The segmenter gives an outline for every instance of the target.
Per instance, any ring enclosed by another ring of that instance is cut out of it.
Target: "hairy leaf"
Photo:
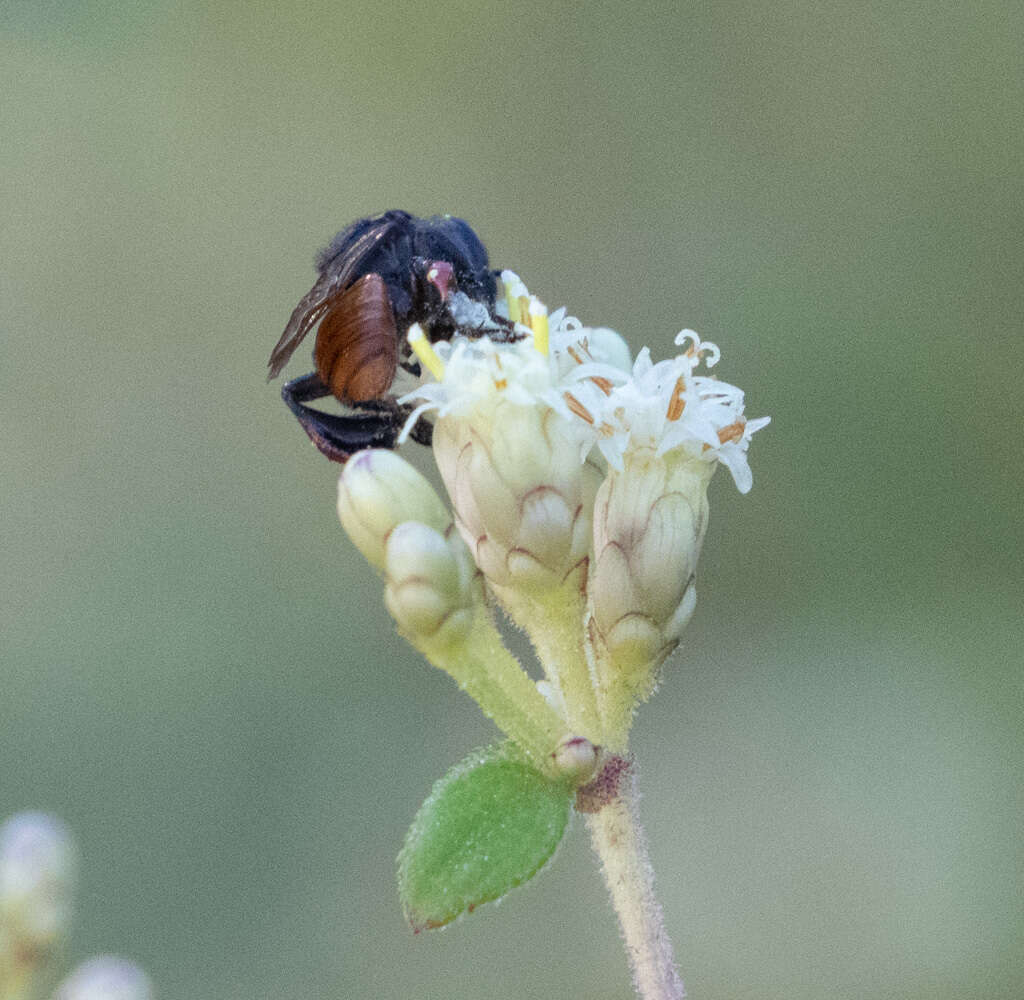
[[[507,744],[474,753],[451,769],[434,787],[415,818],[399,858],[399,890],[407,919],[416,931],[441,927],[482,903],[495,900],[533,876],[551,858],[567,827],[572,792],[569,787],[544,777]]]

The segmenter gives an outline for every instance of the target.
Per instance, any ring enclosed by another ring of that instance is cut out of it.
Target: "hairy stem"
[[[595,787],[589,797],[591,811],[585,815],[594,848],[601,861],[604,878],[618,916],[638,995],[644,1000],[679,1000],[687,994],[675,966],[671,944],[664,929],[662,909],[654,894],[653,871],[649,860],[646,839],[638,819],[635,777],[622,758],[612,758],[608,766],[621,762],[623,766],[607,772],[614,780],[602,782],[601,775],[592,783]]]
[[[478,607],[470,633],[459,643],[432,638],[410,640],[433,664],[449,673],[491,719],[531,757],[540,771],[553,775],[553,752],[569,734],[565,720],[551,707],[515,658],[505,647],[486,610]]]
[[[599,745],[604,742],[594,685],[585,649],[579,638],[586,606],[585,567],[573,572],[558,589],[539,597],[528,597],[506,588],[493,588],[511,618],[527,632],[547,677],[561,694],[571,731]]]

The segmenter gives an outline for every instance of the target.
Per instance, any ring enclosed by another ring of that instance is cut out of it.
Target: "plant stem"
[[[558,589],[539,598],[518,594],[511,589],[493,587],[510,616],[526,630],[547,677],[560,692],[571,732],[599,744],[604,743],[595,690],[584,645],[579,640],[586,606],[584,569],[573,572]]]
[[[570,733],[564,719],[546,700],[515,658],[503,644],[487,610],[481,606],[475,610],[475,618],[469,634],[457,642],[431,637],[424,639],[411,636],[410,641],[436,666],[448,672],[491,719],[531,757],[538,769],[550,776],[556,776],[552,753]]]
[[[638,818],[635,778],[630,767],[609,791],[610,795],[598,809],[585,815],[594,848],[601,861],[603,875],[618,916],[638,995],[644,1000],[680,1000],[687,994],[675,966],[670,942],[664,928],[662,909],[654,894],[653,871],[649,860],[646,839]]]

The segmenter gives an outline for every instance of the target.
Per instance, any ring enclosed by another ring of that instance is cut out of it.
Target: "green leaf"
[[[441,927],[480,904],[501,898],[506,892],[531,878],[552,856],[568,826],[572,791],[568,785],[551,781],[526,762],[510,743],[476,752],[452,768],[435,786],[415,817],[399,858],[399,890],[406,916],[415,931]]]

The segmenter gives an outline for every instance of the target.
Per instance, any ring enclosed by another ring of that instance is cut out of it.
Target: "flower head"
[[[453,339],[433,342],[419,325],[409,329],[409,345],[421,364],[420,382],[398,401],[412,407],[403,438],[419,419],[433,419],[433,452],[452,505],[456,535],[445,507],[418,473],[384,452],[354,457],[342,478],[339,508],[344,524],[370,561],[387,572],[387,601],[404,634],[438,659],[443,634],[445,669],[461,678],[457,661],[479,622],[488,594],[529,634],[548,675],[541,686],[573,732],[594,743],[623,747],[633,710],[654,689],[660,665],[677,645],[696,603],[695,574],[708,518],[707,486],[718,464],[726,465],[741,493],[752,487],[747,452],[752,435],[769,419],[746,420],[743,391],[709,374],[720,358],[719,348],[685,329],[676,338],[677,354],[656,363],[646,347],[633,360],[623,338],[607,328],[588,327],[562,309],[550,314],[512,272],[501,273],[505,294],[492,315],[482,303],[455,298],[451,311],[460,331]]]
[[[721,356],[717,345],[703,341],[691,330],[683,330],[675,339],[675,344],[687,348],[675,357],[654,363],[646,346],[638,354],[628,378],[620,378],[615,370],[596,371],[601,366],[583,365],[573,375],[577,381],[595,382],[595,377],[605,377],[609,387],[603,398],[588,395],[597,401],[590,414],[600,433],[595,444],[613,468],[622,470],[626,452],[642,449],[653,450],[659,456],[678,450],[712,465],[719,461],[728,467],[740,492],[748,493],[753,481],[745,456],[752,434],[770,421],[767,417],[747,422],[744,413],[744,392],[711,376],[695,374],[702,361],[710,370]]]
[[[717,346],[684,329],[675,339],[679,353],[656,363],[646,347],[632,361],[623,339],[611,330],[587,327],[562,309],[549,316],[514,273],[502,273],[506,295],[498,314],[514,325],[479,335],[484,326],[475,319],[472,334],[432,344],[416,329],[409,339],[429,375],[401,401],[415,404],[406,430],[428,413],[434,413],[434,454],[454,507],[456,525],[494,594],[529,633],[540,602],[566,601],[565,581],[579,578],[579,592],[586,595],[592,681],[614,729],[626,727],[634,705],[652,691],[659,666],[675,647],[696,603],[694,576],[707,522],[707,486],[718,463],[727,466],[740,492],[748,492],[753,481],[746,455],[751,438],[769,419],[746,420],[743,391],[709,374],[721,356]],[[565,606],[566,629],[578,628],[575,609]]]
[[[653,363],[649,347],[643,348],[632,363],[625,342],[614,330],[586,327],[562,308],[549,316],[513,274],[504,271],[503,276],[517,293],[516,301],[530,303],[528,323],[517,322],[515,339],[471,338],[460,336],[433,345],[433,374],[400,401],[416,403],[404,433],[425,414],[435,410],[438,420],[509,406],[552,410],[560,418],[557,431],[578,446],[581,461],[598,451],[613,468],[622,469],[627,451],[652,448],[658,456],[679,449],[709,464],[724,463],[742,493],[748,492],[753,482],[746,456],[752,435],[771,421],[768,417],[746,420],[743,391],[698,370],[703,363],[709,371],[720,360],[720,348],[686,328],[675,337],[675,344],[685,349],[672,358]],[[542,319],[543,337],[537,336],[538,317]]]
[[[577,366],[572,356],[589,358],[587,334],[577,321],[561,311],[551,318],[537,301],[524,296],[527,325],[519,323],[505,340],[459,337],[430,347],[414,330],[411,342],[437,380],[425,382],[401,401],[419,403],[410,415],[408,427],[428,411],[436,411],[434,454],[454,507],[458,528],[491,586],[535,596],[558,588],[573,572],[584,569],[589,548],[590,514],[601,474],[598,467],[587,459],[597,438],[597,429],[574,415],[561,396],[565,373]],[[612,331],[594,331],[594,347],[606,368],[625,355],[625,344]]]

